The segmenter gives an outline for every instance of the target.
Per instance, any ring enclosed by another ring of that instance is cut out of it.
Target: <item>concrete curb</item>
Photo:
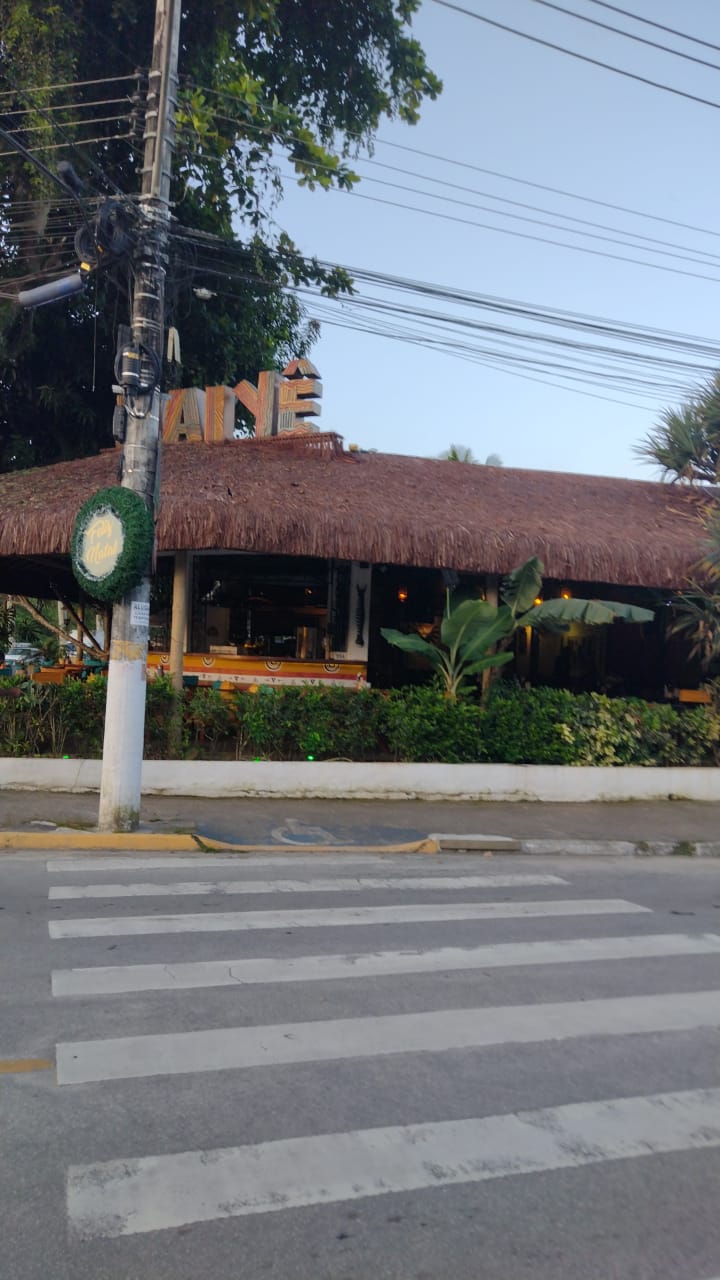
[[[600,841],[552,838],[548,839],[524,840],[519,843],[521,854],[551,857],[564,856],[587,857],[676,857],[713,859],[720,858],[720,842],[683,841]]]
[[[206,853],[253,854],[350,854],[363,852],[382,854],[398,854],[402,853],[433,854],[441,851],[439,843],[431,837],[411,842],[381,845],[334,845],[236,844],[210,838],[186,834],[132,833],[111,833],[63,828],[53,832],[0,831],[0,853],[22,850],[51,851],[96,852],[100,851],[121,852],[169,853],[190,852],[198,855],[199,861]],[[509,841],[516,848],[517,842]]]
[[[543,857],[682,857],[696,859],[720,859],[720,842],[664,841],[602,841],[554,838],[550,839],[516,840],[510,837],[476,834],[431,833],[425,838],[410,842],[379,845],[362,844],[348,845],[313,844],[301,845],[233,843],[190,834],[152,833],[108,833],[64,828],[49,832],[0,831],[0,854],[24,850],[44,851],[169,853],[188,852],[196,854],[200,862],[204,854],[217,853],[244,855],[326,855],[370,853],[379,855],[402,854],[435,855],[445,853],[477,854],[483,856],[504,853]]]
[[[562,802],[685,800],[720,803],[720,769],[685,767],[600,767],[496,764],[382,763],[331,761],[185,761],[145,760],[142,769],[143,796],[191,796],[207,798],[361,799],[512,802],[517,801]],[[0,760],[1,790],[54,791],[77,794],[99,791],[102,761],[35,758],[4,758]]]

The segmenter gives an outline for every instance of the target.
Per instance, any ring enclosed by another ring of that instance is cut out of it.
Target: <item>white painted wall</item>
[[[720,802],[720,770],[713,768],[608,768],[490,764],[475,765],[325,762],[144,761],[142,775],[143,795],[185,795],[207,797],[261,797],[379,799],[425,799],[571,802],[674,799]],[[0,793],[5,789],[93,792],[99,790],[101,761],[95,761],[0,758]],[[3,814],[0,794],[0,822]]]

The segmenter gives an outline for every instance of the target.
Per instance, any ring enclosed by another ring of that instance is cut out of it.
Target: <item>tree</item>
[[[478,460],[474,455],[470,447],[454,443],[452,443],[447,450],[439,455],[440,460],[456,461],[465,463],[476,464],[480,464]],[[502,458],[496,453],[490,453],[481,465],[501,467],[503,465]]]
[[[352,289],[347,273],[304,258],[273,220],[283,187],[278,158],[287,159],[298,182],[311,187],[351,187],[357,180],[349,161],[369,146],[383,117],[416,122],[423,99],[436,97],[441,88],[409,26],[421,0],[218,0],[213,4],[187,3],[183,20],[176,163],[172,195],[175,222],[168,276],[168,320],[182,331],[182,385],[231,382],[307,353],[316,337],[291,286],[311,282],[329,295]],[[0,292],[5,300],[0,307],[0,469],[82,454],[111,443],[111,386],[116,323],[127,319],[128,271],[124,264],[96,274],[86,295],[30,314],[18,312],[8,300],[24,278],[37,283],[74,265],[73,237],[84,216],[75,199],[19,155],[5,155],[0,187]],[[81,200],[91,217],[101,195],[136,194],[143,86],[132,79],[135,66],[150,58],[154,6],[147,0],[0,0],[0,56],[4,85],[2,125],[49,168],[68,158],[86,185]],[[192,289],[200,280],[215,297],[199,299]],[[132,200],[122,204],[132,222]],[[232,243],[236,226],[244,238]]]
[[[537,557],[533,557],[505,578],[501,591],[501,605],[494,605],[481,599],[467,599],[454,604],[450,591],[446,592],[446,607],[440,630],[440,644],[435,644],[414,633],[408,634],[384,627],[380,633],[389,643],[405,651],[422,655],[427,659],[440,680],[447,696],[454,699],[467,690],[470,678],[490,669],[506,665],[515,656],[507,650],[516,631],[525,627],[566,632],[571,622],[581,622],[587,625],[605,625],[617,619],[637,623],[653,621],[653,611],[620,602],[562,598],[538,601],[542,586],[543,564]]]
[[[661,467],[665,477],[690,482],[717,482],[720,459],[720,374],[716,374],[713,379],[698,389],[695,395],[678,409],[669,408],[662,412],[660,422],[635,449],[638,456]]]
[[[659,424],[635,450],[639,456],[660,466],[665,477],[689,483],[717,484],[720,461],[720,373],[703,386],[685,403],[677,409],[664,409]],[[710,492],[697,511],[705,536],[705,553],[697,567],[699,581],[691,582],[687,590],[673,596],[673,617],[667,633],[681,635],[690,642],[689,658],[699,658],[703,670],[707,671],[720,657],[720,513],[715,492]]]

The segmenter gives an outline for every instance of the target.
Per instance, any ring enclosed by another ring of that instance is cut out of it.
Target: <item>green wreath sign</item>
[[[114,487],[100,490],[85,502],[78,513],[73,530],[71,550],[73,572],[79,584],[89,597],[105,602],[116,602],[141,581],[152,551],[154,531],[153,518],[141,496],[126,488]]]

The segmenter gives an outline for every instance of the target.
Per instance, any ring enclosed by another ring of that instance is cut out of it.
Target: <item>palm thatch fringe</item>
[[[157,550],[227,550],[305,555],[503,574],[533,555],[541,557],[548,577],[578,581],[679,588],[686,584],[703,552],[703,531],[699,516],[708,492],[650,482],[503,468],[489,468],[395,455],[343,452],[340,438],[329,432],[303,436],[209,444],[179,443],[164,447]],[[117,483],[119,453],[110,449],[94,457],[0,477],[0,556],[68,555],[74,518],[82,502],[97,489]]]

